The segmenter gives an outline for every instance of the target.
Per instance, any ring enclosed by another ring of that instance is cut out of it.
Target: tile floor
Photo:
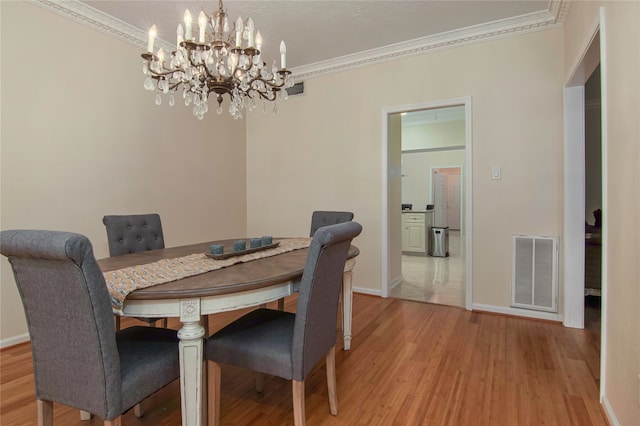
[[[449,231],[449,257],[439,257],[402,255],[402,270],[403,280],[391,290],[390,296],[396,298],[414,300],[453,306],[465,307],[465,260],[459,231]]]

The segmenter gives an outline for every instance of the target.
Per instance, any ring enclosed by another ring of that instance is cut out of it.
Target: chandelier
[[[201,11],[198,18],[198,39],[194,37],[191,13],[186,9],[184,16],[184,26],[178,24],[176,50],[165,54],[162,48],[154,53],[156,26],[152,26],[149,32],[147,52],[141,55],[143,59],[143,73],[147,76],[143,86],[150,91],[157,91],[155,102],[159,106],[162,102],[161,94],[169,96],[169,105],[174,106],[176,96],[182,97],[186,106],[193,104],[193,114],[201,121],[208,110],[208,97],[214,95],[217,102],[217,113],[222,114],[223,95],[229,95],[229,113],[236,119],[241,118],[243,109],[251,110],[255,109],[259,100],[263,100],[265,111],[267,102],[274,102],[273,112],[277,113],[276,98],[287,99],[286,89],[294,85],[290,70],[286,70],[286,47],[283,40],[280,45],[281,60],[279,69],[275,63],[269,68],[261,56],[262,37],[259,31],[254,35],[254,22],[250,17],[245,21],[238,17],[231,32],[227,15],[220,0],[218,9],[211,16]]]

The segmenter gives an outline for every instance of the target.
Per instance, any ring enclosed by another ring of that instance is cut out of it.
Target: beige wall
[[[356,243],[361,249],[353,285],[372,291],[381,291],[381,245],[387,238],[381,234],[382,206],[382,152],[381,117],[383,108],[472,96],[473,174],[473,261],[474,303],[505,307],[510,304],[510,275],[511,235],[515,233],[560,235],[562,223],[562,124],[563,30],[555,29],[426,54],[306,80],[304,96],[293,97],[281,105],[278,119],[255,114],[247,119],[247,145],[248,229],[250,233],[273,229],[272,234],[296,234],[307,230],[311,212],[315,209],[350,209],[365,228]],[[502,166],[503,180],[491,180],[491,166]]]
[[[449,121],[410,126],[403,126],[402,141],[402,150],[416,150],[428,148],[440,148],[452,146],[465,146],[465,124],[464,120]]]
[[[594,22],[598,22],[599,6],[604,6],[604,19],[605,37],[600,39],[604,54],[601,58],[601,70],[604,88],[602,95],[602,107],[607,117],[606,127],[602,130],[608,147],[605,162],[606,186],[602,189],[607,198],[603,210],[607,241],[606,252],[606,285],[604,303],[606,339],[603,343],[604,371],[604,403],[610,406],[620,425],[638,424],[640,417],[640,308],[640,285],[640,234],[638,220],[640,209],[640,132],[638,118],[640,114],[640,1],[627,2],[605,1],[601,2],[573,2],[565,25],[566,77],[570,75],[587,45]]]
[[[1,45],[2,57],[1,80],[1,228],[39,228],[80,232],[90,237],[97,258],[108,256],[105,231],[101,219],[103,215],[154,212],[161,214],[167,246],[242,235],[246,232],[245,121],[235,121],[227,114],[219,116],[212,111],[202,122],[193,117],[190,109],[178,104],[172,110],[166,102],[159,107],[154,104],[154,94],[143,90],[142,62],[138,48],[27,3],[2,1],[1,6]],[[26,329],[22,308],[8,263],[3,256],[1,263],[1,321],[0,338],[3,344],[24,336]]]
[[[464,168],[466,160],[466,154],[465,150],[457,149],[459,150],[449,150],[429,152],[402,153],[402,203],[408,203],[413,204],[413,209],[418,210],[425,209],[427,204],[433,204],[433,195],[431,189],[431,168],[435,167],[460,166]]]

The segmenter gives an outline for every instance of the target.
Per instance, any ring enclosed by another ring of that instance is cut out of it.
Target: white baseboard
[[[509,315],[530,318],[554,321],[562,322],[562,317],[560,314],[516,308],[479,304],[472,304],[472,310],[484,311]]]
[[[356,293],[361,293],[371,295],[380,296],[381,298],[381,290],[372,289],[359,287],[353,287],[353,292]]]
[[[389,286],[389,291],[390,291],[395,287],[400,284],[403,280],[403,279],[402,275],[395,277],[391,282]]]
[[[24,334],[16,336],[11,337],[6,339],[0,340],[0,349],[8,347],[22,343],[30,340],[29,334],[28,333],[24,333]]]
[[[608,419],[611,423],[612,426],[620,426],[620,423],[617,418],[614,411],[609,402],[607,398],[603,395],[601,398],[601,402],[604,408],[605,414],[607,415]]]

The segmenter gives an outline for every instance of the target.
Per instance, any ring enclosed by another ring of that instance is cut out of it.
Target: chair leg
[[[144,414],[144,410],[143,403],[142,401],[134,406],[134,414],[136,418],[142,418]]]
[[[279,298],[277,302],[277,309],[280,311],[284,311],[284,307],[285,299],[283,298]]]
[[[305,382],[303,381],[292,380],[293,407],[294,411],[294,426],[305,426]]]
[[[208,426],[219,426],[220,422],[220,396],[221,374],[220,365],[212,361],[207,361],[208,387]]]
[[[114,316],[115,320],[115,330],[118,331],[121,329],[121,320],[120,316],[116,315]]]
[[[42,400],[37,399],[37,421],[38,426],[53,426],[53,405],[52,401]]]
[[[164,318],[163,319],[163,327],[166,328],[168,327],[168,318],[166,317]]]
[[[326,356],[326,363],[327,379],[328,391],[329,399],[330,411],[332,415],[337,416],[338,414],[338,408],[337,389],[336,382],[335,359],[335,345],[329,351]]]
[[[121,426],[121,416],[119,416],[111,420],[105,420],[104,422],[104,426]]]
[[[81,421],[86,421],[91,420],[92,415],[90,412],[82,410],[80,410],[80,417]]]

